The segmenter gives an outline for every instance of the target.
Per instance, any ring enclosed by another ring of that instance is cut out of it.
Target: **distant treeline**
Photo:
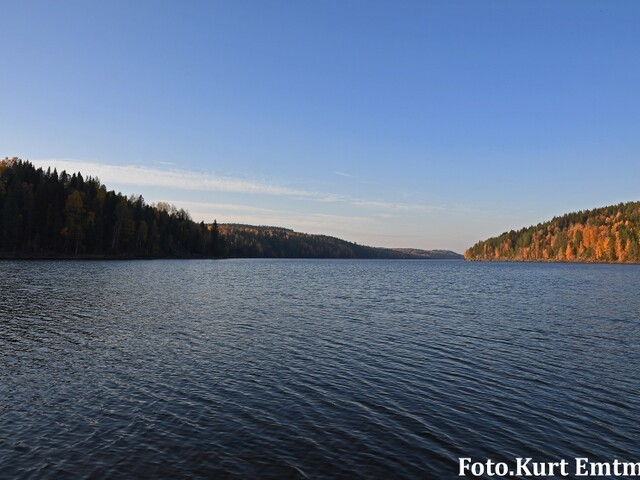
[[[550,221],[516,231],[505,232],[499,236],[479,242],[465,252],[465,258],[469,260],[557,261],[640,263],[640,202],[630,202],[606,207],[572,213],[554,218]]]
[[[229,257],[246,258],[418,258],[402,252],[384,248],[368,247],[329,236],[300,233],[286,228],[235,224],[221,224],[218,228],[225,241],[225,252]]]
[[[37,169],[29,162],[14,158],[0,160],[0,257],[55,257],[75,256],[98,257],[220,257],[224,249],[216,227],[193,222],[185,211],[164,203],[148,205],[141,196],[129,197],[110,191],[96,178],[84,177],[79,173],[70,175],[63,171]]]

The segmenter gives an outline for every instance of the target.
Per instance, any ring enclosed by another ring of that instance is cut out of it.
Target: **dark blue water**
[[[501,460],[530,456],[545,461],[583,456],[602,461],[640,461],[640,266],[471,263],[456,261],[400,261],[242,260],[234,261],[0,262],[0,478],[455,478],[460,457]]]

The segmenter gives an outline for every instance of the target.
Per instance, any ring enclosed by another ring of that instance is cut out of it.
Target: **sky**
[[[405,1],[341,0],[115,1],[26,1],[0,1],[0,157],[19,157],[37,164],[98,177],[109,189],[143,196],[147,202],[167,201],[189,211],[195,220],[283,226],[310,233],[324,233],[367,245],[463,251],[478,240],[550,219],[564,213],[640,199],[640,1],[585,0],[479,0]]]

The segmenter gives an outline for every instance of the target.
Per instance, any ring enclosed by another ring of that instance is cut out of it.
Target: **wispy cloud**
[[[196,221],[228,223],[281,226],[304,232],[330,235],[365,244],[393,246],[411,246],[423,248],[448,247],[461,249],[471,241],[465,238],[454,245],[443,236],[446,227],[452,236],[460,236],[457,227],[446,224],[455,213],[457,225],[479,218],[459,205],[432,205],[411,201],[398,193],[389,198],[323,191],[319,183],[316,189],[256,179],[182,170],[175,166],[155,164],[112,165],[93,161],[65,159],[32,160],[35,165],[45,168],[50,167],[99,178],[108,188],[129,189],[143,195],[150,201],[166,201],[188,210]],[[444,225],[437,229],[442,238],[436,236],[431,230],[433,225]]]
[[[187,209],[193,217],[208,222],[216,220],[220,223],[244,223],[260,225],[282,226],[309,233],[319,233],[330,234],[338,231],[350,233],[346,236],[353,236],[354,232],[380,224],[380,220],[374,216],[348,215],[321,213],[307,213],[286,209],[266,208],[234,204],[175,200],[167,201]]]
[[[367,200],[353,199],[352,203],[357,206],[386,210],[407,211],[423,211],[425,212],[430,211],[441,210],[444,208],[437,206],[424,204],[391,202],[371,200]]]
[[[219,192],[253,194],[287,197],[294,199],[303,199],[327,203],[343,203],[362,208],[392,211],[430,211],[439,207],[416,203],[401,203],[358,198],[342,194],[294,188],[262,181],[242,179],[206,173],[181,170],[176,168],[166,169],[154,168],[141,165],[113,165],[79,160],[61,159],[41,159],[32,161],[38,166],[55,168],[69,172],[81,172],[85,175],[96,177],[106,184],[158,187],[177,190]],[[341,172],[334,173],[352,178],[352,175]]]
[[[333,173],[336,175],[349,178],[356,178],[354,175],[339,171],[334,171]]]
[[[282,211],[276,209],[245,205],[224,203],[191,201],[179,199],[169,199],[165,201],[171,204],[179,205],[183,208],[187,208],[189,211],[220,212],[236,214],[257,213],[265,215],[278,213],[282,213]]]
[[[84,174],[99,177],[104,183],[115,183],[127,185],[136,185],[160,187],[188,190],[231,192],[308,197],[322,196],[321,194],[254,181],[250,181],[216,175],[173,169],[161,169],[135,165],[124,166],[72,160],[47,159],[34,161],[34,163],[53,167],[70,172],[80,171]]]

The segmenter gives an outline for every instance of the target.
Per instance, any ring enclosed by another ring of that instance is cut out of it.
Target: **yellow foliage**
[[[567,245],[565,252],[565,254],[566,260],[570,261],[574,259],[574,256],[572,247],[569,245]]]

